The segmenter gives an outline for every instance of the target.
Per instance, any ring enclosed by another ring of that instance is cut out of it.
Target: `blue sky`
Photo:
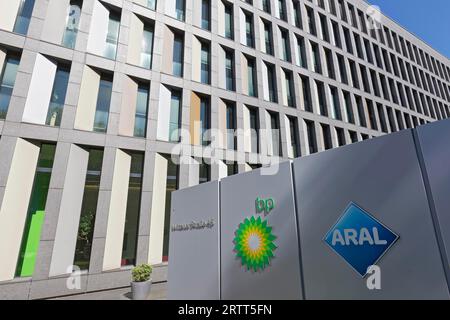
[[[368,0],[368,2],[380,7],[382,12],[404,27],[406,29],[416,35],[442,54],[450,58],[450,0]]]

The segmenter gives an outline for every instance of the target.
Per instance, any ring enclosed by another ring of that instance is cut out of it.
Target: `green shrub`
[[[152,271],[152,267],[150,265],[146,264],[142,264],[140,265],[135,267],[132,271],[132,278],[133,282],[144,282],[150,280]]]

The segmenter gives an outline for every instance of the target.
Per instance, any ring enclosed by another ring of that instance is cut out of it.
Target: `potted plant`
[[[152,281],[151,277],[152,269],[151,265],[145,264],[141,264],[132,269],[132,280],[131,284],[132,294],[132,300],[148,300],[151,291]]]

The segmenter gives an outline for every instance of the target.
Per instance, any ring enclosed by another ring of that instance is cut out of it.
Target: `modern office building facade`
[[[363,1],[351,0],[163,0],[0,0],[0,298],[43,298],[127,286],[130,280],[130,266],[142,263],[154,264],[153,281],[166,281],[171,191],[252,169],[267,163],[267,159],[290,159],[450,117],[450,61]],[[209,128],[219,130],[212,140],[208,139]]]

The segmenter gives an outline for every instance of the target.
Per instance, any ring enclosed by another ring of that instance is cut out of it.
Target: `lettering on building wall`
[[[209,229],[213,228],[215,224],[215,220],[212,218],[208,220],[197,221],[193,221],[189,223],[185,224],[176,224],[172,225],[171,230],[172,232],[181,231],[187,231],[198,230]]]

